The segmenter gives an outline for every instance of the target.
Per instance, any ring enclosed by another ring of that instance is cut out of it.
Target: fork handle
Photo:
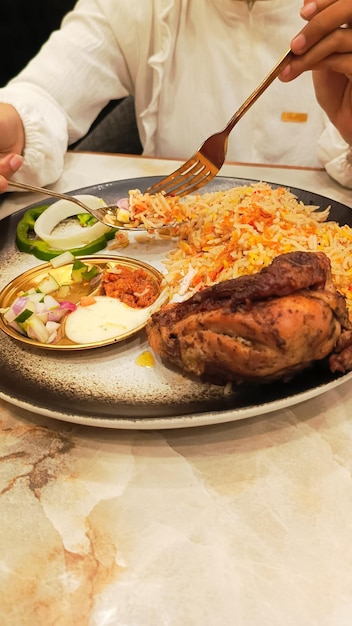
[[[246,112],[251,107],[267,88],[281,72],[284,68],[291,61],[294,55],[290,48],[271,70],[263,80],[235,113],[221,133],[228,135],[231,132],[233,128]]]

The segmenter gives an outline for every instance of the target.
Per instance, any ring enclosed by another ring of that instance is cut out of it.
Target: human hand
[[[352,0],[304,0],[304,5],[301,10],[301,15],[308,23],[291,42],[291,48],[296,56],[290,64],[281,72],[280,79],[284,82],[288,82],[307,70],[313,70],[313,78],[317,101],[348,144],[352,145]]]
[[[23,162],[22,152],[24,147],[24,131],[21,119],[15,108],[12,106],[4,103],[0,103],[0,194],[8,189],[7,179],[11,177],[21,166]]]

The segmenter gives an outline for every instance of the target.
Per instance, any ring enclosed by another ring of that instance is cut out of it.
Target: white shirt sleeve
[[[44,186],[57,180],[62,173],[65,153],[68,146],[84,136],[99,113],[109,101],[131,95],[135,97],[138,127],[145,155],[170,157],[188,157],[205,137],[220,128],[232,113],[237,99],[242,100],[241,88],[247,98],[250,87],[242,61],[245,47],[254,48],[237,17],[249,9],[245,4],[222,0],[225,12],[220,18],[215,6],[213,14],[214,21],[209,20],[200,3],[189,0],[78,0],[74,10],[66,15],[60,31],[53,33],[40,52],[19,75],[0,91],[0,102],[12,104],[18,111],[23,121],[25,132],[24,164],[14,178]],[[232,146],[238,146],[239,153],[232,151],[229,143],[228,160],[244,160],[244,146],[249,145],[251,149],[251,161],[260,162],[302,164],[302,154],[304,149],[307,163],[315,166],[324,165],[330,176],[345,186],[352,187],[352,163],[350,147],[344,143],[336,129],[322,118],[322,112],[311,96],[308,103],[312,110],[310,130],[305,129],[303,142],[291,142],[287,123],[285,134],[274,117],[282,107],[276,107],[271,118],[275,125],[273,132],[280,132],[280,142],[271,142],[272,133],[270,125],[263,126],[261,119],[270,119],[271,101],[276,90],[275,102],[288,106],[290,84],[283,87],[276,82],[246,116],[236,131]],[[205,64],[206,38],[215,34],[217,24],[217,40],[221,42],[219,62]],[[235,47],[242,33],[242,56],[230,55],[235,25],[239,25]],[[299,0],[289,0],[281,18],[285,27],[292,29],[287,16]],[[281,6],[281,0],[254,4],[258,11],[275,10],[276,3]],[[267,22],[260,20],[263,50],[267,43]],[[227,98],[208,98],[209,84],[213,85],[211,92],[227,93]],[[236,62],[244,75],[233,86],[232,76],[236,74]],[[203,115],[198,115],[195,124],[194,117],[198,102]],[[197,39],[198,47],[194,42],[194,24],[198,24]],[[229,38],[229,45],[224,45],[223,33]],[[194,71],[198,71],[198,83],[194,84]],[[278,54],[274,47],[270,54],[276,59]],[[256,29],[256,46],[261,41]],[[199,84],[204,85],[204,94],[197,88]],[[194,94],[194,103],[190,94],[190,84]],[[187,49],[193,64],[188,64]],[[218,73],[220,58],[223,71]],[[261,117],[260,110],[270,113]],[[315,148],[320,137],[317,157]],[[296,81],[291,90],[298,90]],[[239,140],[241,131],[245,140]],[[285,31],[281,36],[287,39]]]
[[[36,89],[31,86],[27,88],[25,84],[18,84],[0,91],[0,100],[5,103],[12,104],[17,110],[22,120],[25,131],[25,137],[24,162],[20,170],[13,177],[15,181],[28,182],[32,184],[42,186],[53,182],[59,178],[63,171],[64,155],[67,149],[68,136],[66,118],[57,106],[52,104],[46,94],[36,93]]]
[[[68,145],[84,136],[99,113],[110,100],[121,98],[133,92],[133,88],[126,61],[107,14],[102,10],[99,0],[79,0],[73,12],[67,14],[59,31],[54,32],[38,54],[26,67],[23,71],[0,90],[0,101],[11,104],[17,109],[23,121],[25,132],[24,164],[14,178],[18,180],[44,185],[54,182],[62,173],[64,158]],[[112,4],[119,5],[115,0],[107,0],[106,5],[111,10]],[[119,2],[126,6],[126,2]]]
[[[335,127],[329,122],[326,128],[323,132],[318,143],[318,156],[322,164],[325,168],[328,174],[335,180],[345,187],[352,188],[352,148],[343,139]]]

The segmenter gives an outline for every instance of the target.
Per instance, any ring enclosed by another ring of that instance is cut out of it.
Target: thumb
[[[1,193],[7,190],[7,179],[11,178],[14,173],[20,168],[24,160],[22,156],[17,154],[8,154],[0,160],[0,193]]]
[[[20,154],[10,153],[0,159],[0,174],[9,178],[22,166],[24,159]]]

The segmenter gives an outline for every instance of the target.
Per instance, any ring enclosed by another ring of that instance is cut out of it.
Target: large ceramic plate
[[[0,333],[0,397],[17,406],[61,420],[88,425],[132,429],[154,429],[195,426],[232,421],[264,414],[291,406],[323,393],[350,379],[352,374],[338,376],[318,366],[289,382],[239,389],[225,396],[223,387],[204,384],[184,376],[156,360],[154,367],[142,367],[149,361],[142,356],[149,350],[143,329],[139,334],[117,344],[99,348],[93,351],[53,352],[22,344],[4,333]],[[17,251],[14,243],[16,225],[24,210],[2,220],[0,231],[0,289],[22,272],[38,265],[40,261],[31,256]],[[111,182],[77,190],[71,193],[97,194],[109,202],[126,195],[129,189],[137,188],[144,189],[160,179],[153,177]],[[124,252],[130,257],[138,258],[160,270],[163,266],[162,260],[172,244],[164,241],[152,241],[148,243],[132,243]],[[304,203],[317,205],[324,209],[331,205],[331,218],[342,224],[352,225],[352,209],[330,199],[302,190],[290,188]],[[204,190],[223,189],[252,182],[242,179],[216,177]]]

